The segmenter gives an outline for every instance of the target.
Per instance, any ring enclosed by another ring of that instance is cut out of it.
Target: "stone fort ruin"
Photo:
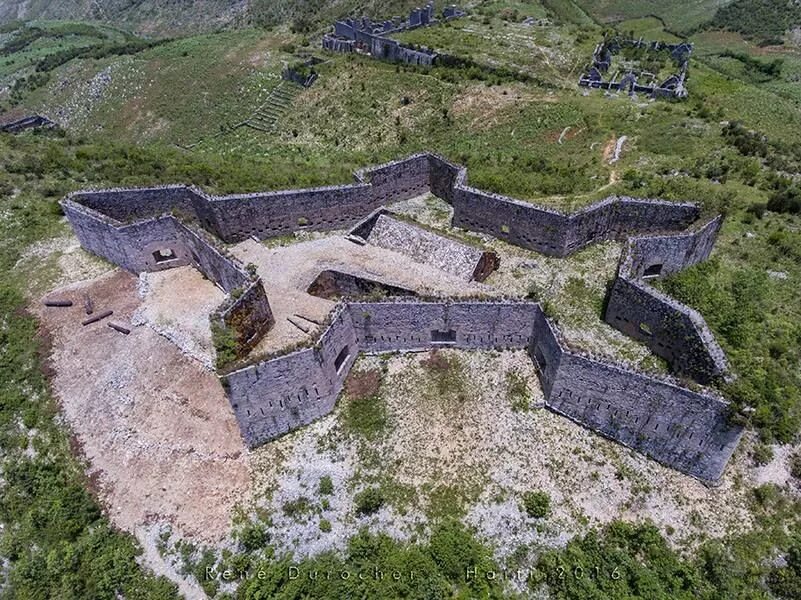
[[[549,409],[675,469],[711,484],[719,479],[743,432],[730,418],[730,405],[710,390],[695,391],[677,384],[675,379],[647,375],[570,348],[537,302],[512,299],[482,300],[404,296],[404,288],[389,287],[389,298],[374,302],[358,298],[359,292],[383,287],[383,283],[328,269],[310,286],[323,294],[344,297],[308,345],[265,357],[248,354],[275,322],[262,281],[222,246],[253,238],[262,240],[306,229],[320,231],[353,228],[348,234],[354,243],[391,243],[393,237],[437,248],[430,253],[439,264],[451,255],[461,275],[482,276],[493,258],[459,246],[409,230],[414,225],[394,218],[381,207],[430,192],[453,207],[452,225],[550,256],[565,257],[593,243],[611,239],[625,242],[615,281],[611,286],[604,318],[610,325],[642,342],[668,362],[675,374],[706,384],[729,375],[725,357],[700,315],[650,286],[648,282],[707,259],[723,220],[718,217],[703,223],[698,205],[614,196],[570,214],[470,187],[466,169],[426,152],[356,172],[353,184],[215,197],[189,186],[79,191],[66,196],[60,203],[83,247],[135,274],[191,264],[226,292],[229,298],[210,318],[235,341],[240,360],[217,371],[248,447],[255,447],[330,413],[359,352],[419,351],[438,348],[526,350],[535,365]]]
[[[688,93],[686,87],[689,61],[693,48],[692,43],[684,42],[672,44],[658,41],[645,41],[641,38],[632,39],[616,36],[598,44],[594,50],[590,64],[579,80],[579,85],[583,87],[623,92],[628,94],[643,93],[655,98],[662,97],[685,98]],[[672,73],[664,74],[648,70],[646,59],[660,56],[669,57],[675,67]],[[625,53],[638,54],[643,62],[634,61],[630,64],[613,65],[613,60]]]
[[[330,51],[344,53],[360,52],[379,59],[410,64],[429,66],[433,65],[438,57],[437,52],[425,47],[412,47],[401,43],[388,37],[390,34],[432,25],[440,21],[434,15],[433,1],[429,1],[423,8],[416,8],[405,18],[396,16],[392,19],[374,23],[369,17],[350,18],[335,22],[333,32],[323,36],[322,47]],[[454,6],[443,8],[441,19],[446,21],[463,16],[464,12]]]

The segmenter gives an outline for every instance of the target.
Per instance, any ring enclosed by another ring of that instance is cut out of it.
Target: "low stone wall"
[[[457,276],[467,281],[483,281],[497,268],[499,261],[497,254],[464,243],[444,235],[430,231],[420,226],[408,222],[384,209],[379,209],[350,232],[352,239],[359,238],[370,244],[401,253],[416,261]]]
[[[360,352],[418,351],[439,348],[481,349],[527,349],[537,368],[545,394],[547,407],[601,434],[645,454],[673,468],[712,484],[719,478],[743,431],[728,421],[728,405],[722,400],[566,350],[538,304],[518,301],[458,301],[426,302],[407,298],[384,302],[351,302],[338,307],[327,330],[314,347],[266,360],[222,377],[247,445],[254,447],[331,412],[355,356]]]

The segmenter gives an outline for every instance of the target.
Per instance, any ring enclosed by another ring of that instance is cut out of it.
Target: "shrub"
[[[239,542],[245,552],[252,552],[265,546],[269,538],[268,534],[262,524],[250,522],[238,534]]]
[[[352,369],[347,378],[345,384],[345,394],[348,400],[345,406],[344,423],[346,429],[350,432],[369,440],[375,439],[383,433],[387,423],[386,406],[379,393],[381,382],[381,371],[376,369],[356,371]]]
[[[789,462],[789,468],[791,476],[797,479],[801,480],[801,451],[793,453],[790,457]]]
[[[330,495],[334,493],[334,488],[332,480],[330,476],[326,475],[321,477],[319,483],[318,490],[320,495]]]
[[[356,511],[358,515],[370,515],[376,513],[383,505],[385,501],[383,494],[379,488],[375,487],[371,487],[365,489],[357,494],[355,495]]]
[[[302,515],[311,512],[311,504],[308,498],[301,496],[296,499],[285,503],[284,503],[282,507],[284,514],[291,518],[296,519]]]
[[[768,463],[774,458],[774,453],[771,447],[766,444],[757,444],[754,449],[752,454],[752,458],[755,465],[760,466]]]
[[[523,505],[525,510],[529,517],[536,518],[542,518],[547,517],[550,512],[550,498],[547,493],[540,491],[532,491],[524,493],[523,497]]]

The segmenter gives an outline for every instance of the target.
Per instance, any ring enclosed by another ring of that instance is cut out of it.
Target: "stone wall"
[[[569,215],[527,202],[479,190],[467,185],[467,170],[430,153],[422,153],[382,165],[356,171],[354,184],[214,197],[185,186],[155,188],[80,192],[68,196],[68,201],[98,211],[121,223],[168,214],[175,214],[198,222],[207,230],[228,243],[238,242],[252,236],[261,239],[288,234],[302,229],[325,230],[346,228],[353,225],[381,206],[431,192],[453,205],[453,226],[492,235],[507,242],[553,256],[565,256],[593,242],[608,239],[624,239],[628,234],[683,230],[699,216],[698,206],[691,204],[618,197],[612,197]]]
[[[657,355],[665,359],[676,373],[706,384],[726,375],[728,366],[723,352],[700,314],[648,285],[645,281],[674,273],[708,258],[722,223],[720,215],[694,232],[669,236],[636,237],[628,241],[624,247],[616,279],[608,296],[604,319],[608,323],[625,334],[645,344]]]
[[[349,312],[340,308],[332,317],[331,323],[315,346],[246,367],[223,376],[222,380],[241,430],[244,441],[250,447],[255,447],[327,414],[332,410],[345,378],[359,350]]]
[[[418,351],[439,348],[482,349],[527,349],[536,367],[545,394],[547,407],[605,436],[645,454],[669,466],[709,483],[718,480],[743,431],[728,421],[728,405],[720,399],[568,351],[560,341],[559,334],[536,303],[517,301],[452,301],[430,302],[406,298],[383,302],[351,302],[338,307],[328,328],[314,347],[266,360],[222,377],[247,445],[254,447],[331,412],[355,356],[360,352]]]
[[[351,239],[360,239],[367,243],[404,254],[416,261],[457,276],[467,281],[475,280],[483,281],[497,268],[499,261],[497,254],[481,249],[406,221],[385,209],[378,209],[367,219],[358,224],[350,233]]]
[[[332,33],[324,34],[322,41],[322,47],[327,50],[338,52],[352,52],[356,50],[369,53],[373,58],[416,65],[432,66],[437,58],[437,53],[425,47],[418,48],[403,44],[388,37],[389,34],[428,25],[437,21],[433,17],[433,2],[429,2],[425,7],[412,10],[407,18],[395,17],[394,19],[375,22],[366,17],[354,19],[350,18],[335,22]],[[445,19],[448,20],[460,16],[465,13],[451,9]]]
[[[185,198],[180,188],[169,188],[162,199],[150,189],[145,192],[147,200],[139,213],[134,206],[137,200],[121,195],[113,201],[116,194],[95,194],[86,202],[98,208],[90,208],[76,201],[76,195],[64,199],[61,205],[83,247],[88,250],[133,273],[149,272],[182,266],[191,265],[231,296],[210,318],[232,332],[237,344],[237,354],[242,357],[258,342],[274,323],[268,299],[260,280],[251,278],[240,263],[217,248],[208,233],[195,230],[171,215],[152,217],[127,225],[97,210],[105,210],[117,216],[159,213],[172,202],[177,204]]]
[[[241,351],[251,348],[273,320],[263,286],[222,250],[208,233],[187,227],[176,215],[231,243],[252,236],[264,238],[304,229],[332,229],[349,227],[383,205],[432,191],[453,206],[453,225],[482,233],[552,256],[565,256],[593,242],[647,233],[627,242],[608,301],[605,320],[669,360],[676,372],[706,383],[726,372],[726,359],[700,315],[647,285],[648,278],[664,276],[708,257],[722,221],[718,218],[689,233],[665,235],[684,229],[700,215],[697,205],[618,197],[609,198],[570,215],[469,187],[465,168],[426,153],[356,172],[354,184],[211,198],[189,186],[81,192],[66,197],[61,204],[83,247],[135,273],[192,264],[233,297],[218,312],[222,323],[233,329]],[[740,432],[727,424],[725,402],[565,351],[538,305],[522,302],[440,302],[399,301],[388,303],[352,303],[339,310],[316,346],[241,369],[223,377],[247,443],[254,446],[330,412],[354,356],[360,351],[421,350],[440,347],[471,348],[529,348],[552,408],[608,436],[692,475],[711,482],[727,460]],[[632,411],[641,395],[656,421],[644,421]]]

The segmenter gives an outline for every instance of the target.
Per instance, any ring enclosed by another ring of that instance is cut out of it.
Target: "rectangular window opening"
[[[170,248],[164,248],[153,252],[153,256],[157,264],[167,262],[174,260],[178,258],[174,250]]]
[[[446,344],[456,344],[456,330],[431,330],[431,338],[433,343]]]
[[[643,274],[643,278],[651,278],[658,277],[661,273],[664,264],[659,264],[655,264],[648,266],[645,270]]]

